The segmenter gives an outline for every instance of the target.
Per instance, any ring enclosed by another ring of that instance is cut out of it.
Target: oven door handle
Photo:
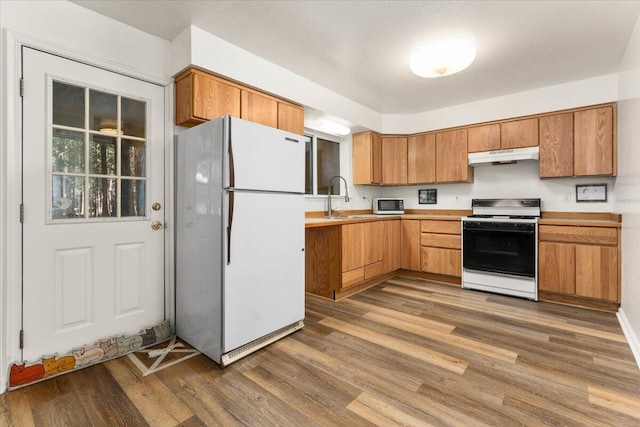
[[[462,229],[464,230],[462,231],[486,231],[491,232],[508,233],[529,234],[533,234],[536,232],[533,230],[506,230],[503,228],[472,228],[466,227]]]

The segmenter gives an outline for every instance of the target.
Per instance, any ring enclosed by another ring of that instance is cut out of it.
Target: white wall
[[[374,111],[260,57],[227,42],[194,26],[190,26],[173,41],[173,51],[181,53],[172,62],[172,74],[177,73],[190,65],[201,67],[242,83],[327,113],[370,129],[381,129],[381,115]],[[183,54],[190,51],[190,55]]]
[[[414,133],[516,117],[614,101],[617,101],[617,73],[603,76],[536,89],[430,111],[420,113],[412,115],[384,115],[383,120],[383,133]]]
[[[615,178],[569,178],[540,180],[539,175],[539,163],[535,161],[526,161],[515,164],[494,166],[489,164],[475,167],[473,183],[448,184],[393,187],[385,187],[381,193],[386,197],[401,197],[405,199],[405,209],[470,209],[472,198],[542,198],[542,211],[612,212],[614,205],[612,194],[614,189]],[[608,183],[608,197],[607,203],[575,203],[575,184]],[[431,205],[419,205],[418,200],[418,189],[430,189],[437,188],[437,204]],[[569,201],[565,202],[566,197]]]
[[[640,201],[640,17],[627,47],[625,56],[621,64],[619,82],[618,125],[618,172],[615,210],[623,215],[622,242],[622,306],[618,314],[637,361],[640,367],[640,261]]]
[[[170,61],[171,43],[128,26],[66,1],[11,1],[1,0],[0,5],[0,26],[2,30],[0,38],[0,118],[1,122],[0,147],[0,270],[0,394],[5,390],[8,363],[20,359],[17,342],[20,325],[20,240],[16,217],[17,207],[20,201],[19,120],[19,98],[16,90],[20,73],[19,52],[16,48],[16,40],[66,56],[84,61],[160,84],[168,84],[170,80]],[[166,120],[169,122],[171,106]],[[169,91],[169,103],[172,98]]]

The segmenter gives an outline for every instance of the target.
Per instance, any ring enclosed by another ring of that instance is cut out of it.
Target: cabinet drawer
[[[437,247],[442,248],[457,249],[461,249],[461,238],[459,235],[445,234],[425,233],[421,233],[421,246]]]
[[[595,227],[583,227],[561,226],[539,225],[539,241],[550,241],[572,243],[587,243],[605,245],[617,245],[618,241],[618,236],[617,229],[613,228]]]
[[[461,275],[461,251],[453,249],[434,248],[428,247],[421,247],[421,271],[451,276],[460,277]]]
[[[357,284],[363,282],[365,279],[365,271],[364,267],[360,268],[349,271],[342,273],[342,288],[346,288]]]
[[[384,262],[381,261],[368,265],[364,267],[364,281],[382,274],[383,272],[383,263]]]
[[[421,223],[421,233],[455,234],[461,234],[461,226],[460,221],[422,220]]]

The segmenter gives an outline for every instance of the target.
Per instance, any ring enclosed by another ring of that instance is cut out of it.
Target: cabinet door
[[[408,142],[406,137],[388,137],[382,136],[381,140],[382,146],[382,184],[407,184],[407,144]]]
[[[499,150],[501,142],[500,141],[500,124],[493,124],[489,125],[486,125],[474,127],[468,129],[468,153],[477,152],[482,152],[486,151]]]
[[[576,261],[576,295],[586,297],[606,300],[614,302],[618,302],[618,267],[617,248],[613,247],[585,245],[575,245]]]
[[[539,290],[574,295],[576,288],[576,267],[575,244],[544,242],[539,242]]]
[[[388,273],[396,270],[400,268],[401,251],[400,248],[401,222],[400,220],[392,220],[390,221],[384,221],[385,231],[385,238],[383,244],[384,249],[383,260],[383,273]]]
[[[574,172],[576,176],[597,175],[610,175],[615,174],[614,159],[613,132],[613,107],[604,107],[600,108],[576,112],[574,116],[575,124],[575,135]]]
[[[565,113],[549,116],[541,117],[539,124],[540,151],[539,155],[540,177],[561,177],[572,176],[574,173],[574,146],[573,123],[573,113]]]
[[[363,223],[364,229],[364,266],[382,261],[384,250],[384,232],[385,230],[383,221],[376,221],[374,222],[367,222]]]
[[[342,272],[345,272],[363,267],[364,265],[364,223],[359,223],[355,224],[350,224],[342,225]]]
[[[421,271],[450,276],[461,277],[461,251],[454,249],[448,249],[428,247],[421,247]]]
[[[278,122],[278,103],[275,99],[247,90],[241,90],[241,118],[268,126],[277,128]]]
[[[409,184],[424,183],[433,183],[436,179],[436,172],[435,134],[422,134],[424,135],[409,136],[408,141],[407,180]]]
[[[225,115],[231,115],[236,117],[240,117],[240,89],[213,77],[195,73],[191,74],[193,81],[193,90],[192,94],[193,98],[193,116],[206,121]]]
[[[367,132],[353,135],[352,144],[352,164],[353,184],[380,184],[382,181],[382,171],[381,167],[382,161],[382,156],[381,139],[380,135],[372,132]]]
[[[473,173],[468,164],[467,139],[467,129],[462,129],[436,133],[436,182],[463,182],[472,181]]]
[[[420,223],[420,231],[423,233],[431,233],[452,234],[461,235],[461,220],[421,220]]]
[[[532,118],[502,123],[501,126],[501,149],[519,148],[537,146],[538,144],[538,118]]]
[[[331,226],[327,227],[305,228],[305,291],[328,298],[333,298],[334,292],[340,289],[342,279],[341,274],[341,243],[340,226]]]
[[[414,271],[420,271],[420,220],[401,220],[401,268]]]
[[[279,129],[302,135],[304,134],[304,108],[282,102],[278,102],[278,129]]]

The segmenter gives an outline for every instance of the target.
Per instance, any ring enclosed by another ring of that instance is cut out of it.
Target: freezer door
[[[225,255],[223,294],[223,354],[304,318],[304,196],[295,194],[280,194],[234,191],[226,193],[226,213],[232,204],[231,226],[230,232],[225,234]]]
[[[226,177],[225,187],[232,187],[238,189],[284,192],[304,193],[305,179],[305,144],[302,136],[236,118],[230,117],[228,123],[229,128],[226,141],[226,150],[229,154],[228,168],[229,172]]]

